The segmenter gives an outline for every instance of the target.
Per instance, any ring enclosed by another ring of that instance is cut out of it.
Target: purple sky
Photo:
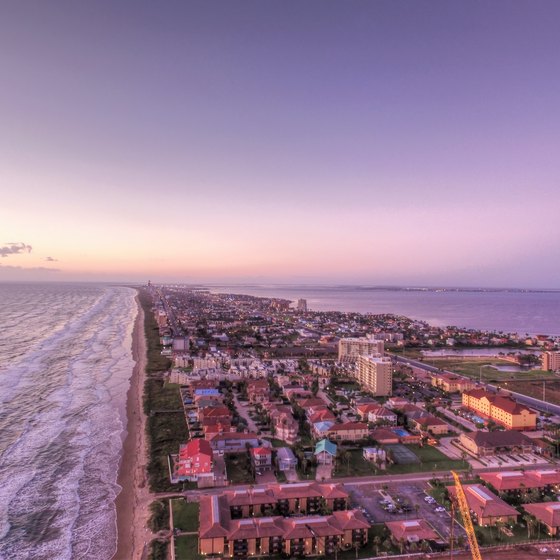
[[[560,288],[560,262],[558,258],[560,191],[560,3],[556,1],[299,1],[145,2],[137,1],[4,2],[0,19],[0,194],[0,249],[21,242],[34,248],[0,257],[0,280],[23,279],[191,280],[236,281],[246,280],[540,287]]]

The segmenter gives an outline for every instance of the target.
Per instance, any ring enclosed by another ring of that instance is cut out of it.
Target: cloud
[[[19,271],[28,272],[26,271],[35,272],[60,272],[60,269],[56,268],[44,267],[27,267],[8,265],[4,265],[0,263],[0,271]]]
[[[52,257],[49,256],[45,258],[46,261],[51,262],[57,262],[58,259],[56,259]]]
[[[30,253],[32,249],[30,245],[20,242],[15,243],[11,242],[6,244],[0,248],[0,256],[3,258],[10,256],[8,255],[19,254],[25,252]]]

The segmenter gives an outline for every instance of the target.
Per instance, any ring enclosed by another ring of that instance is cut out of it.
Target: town
[[[298,557],[358,558],[410,554],[459,554],[476,545],[495,552],[514,544],[530,548],[527,557],[544,550],[560,550],[554,541],[560,522],[560,467],[557,463],[560,440],[560,355],[557,337],[483,332],[451,326],[442,328],[401,316],[311,311],[307,302],[214,293],[202,288],[150,285],[142,289],[139,298],[146,312],[148,371],[145,398],[150,443],[149,484],[154,497],[150,527],[155,536],[150,557],[185,559],[197,558]]]

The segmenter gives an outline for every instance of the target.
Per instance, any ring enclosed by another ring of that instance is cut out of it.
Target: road
[[[509,395],[515,398],[520,403],[540,411],[560,415],[560,406],[538,399],[500,388],[494,385],[483,382],[480,384],[490,391],[495,392],[499,390],[501,394]],[[422,369],[431,373],[450,373],[462,378],[471,380],[472,379],[447,370],[443,370],[420,361],[400,356],[393,356],[397,362]]]

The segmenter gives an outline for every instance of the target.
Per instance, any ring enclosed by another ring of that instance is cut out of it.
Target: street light
[[[485,365],[481,365],[479,369],[479,383],[482,384],[482,369],[486,367],[494,367],[490,364],[483,364]]]

